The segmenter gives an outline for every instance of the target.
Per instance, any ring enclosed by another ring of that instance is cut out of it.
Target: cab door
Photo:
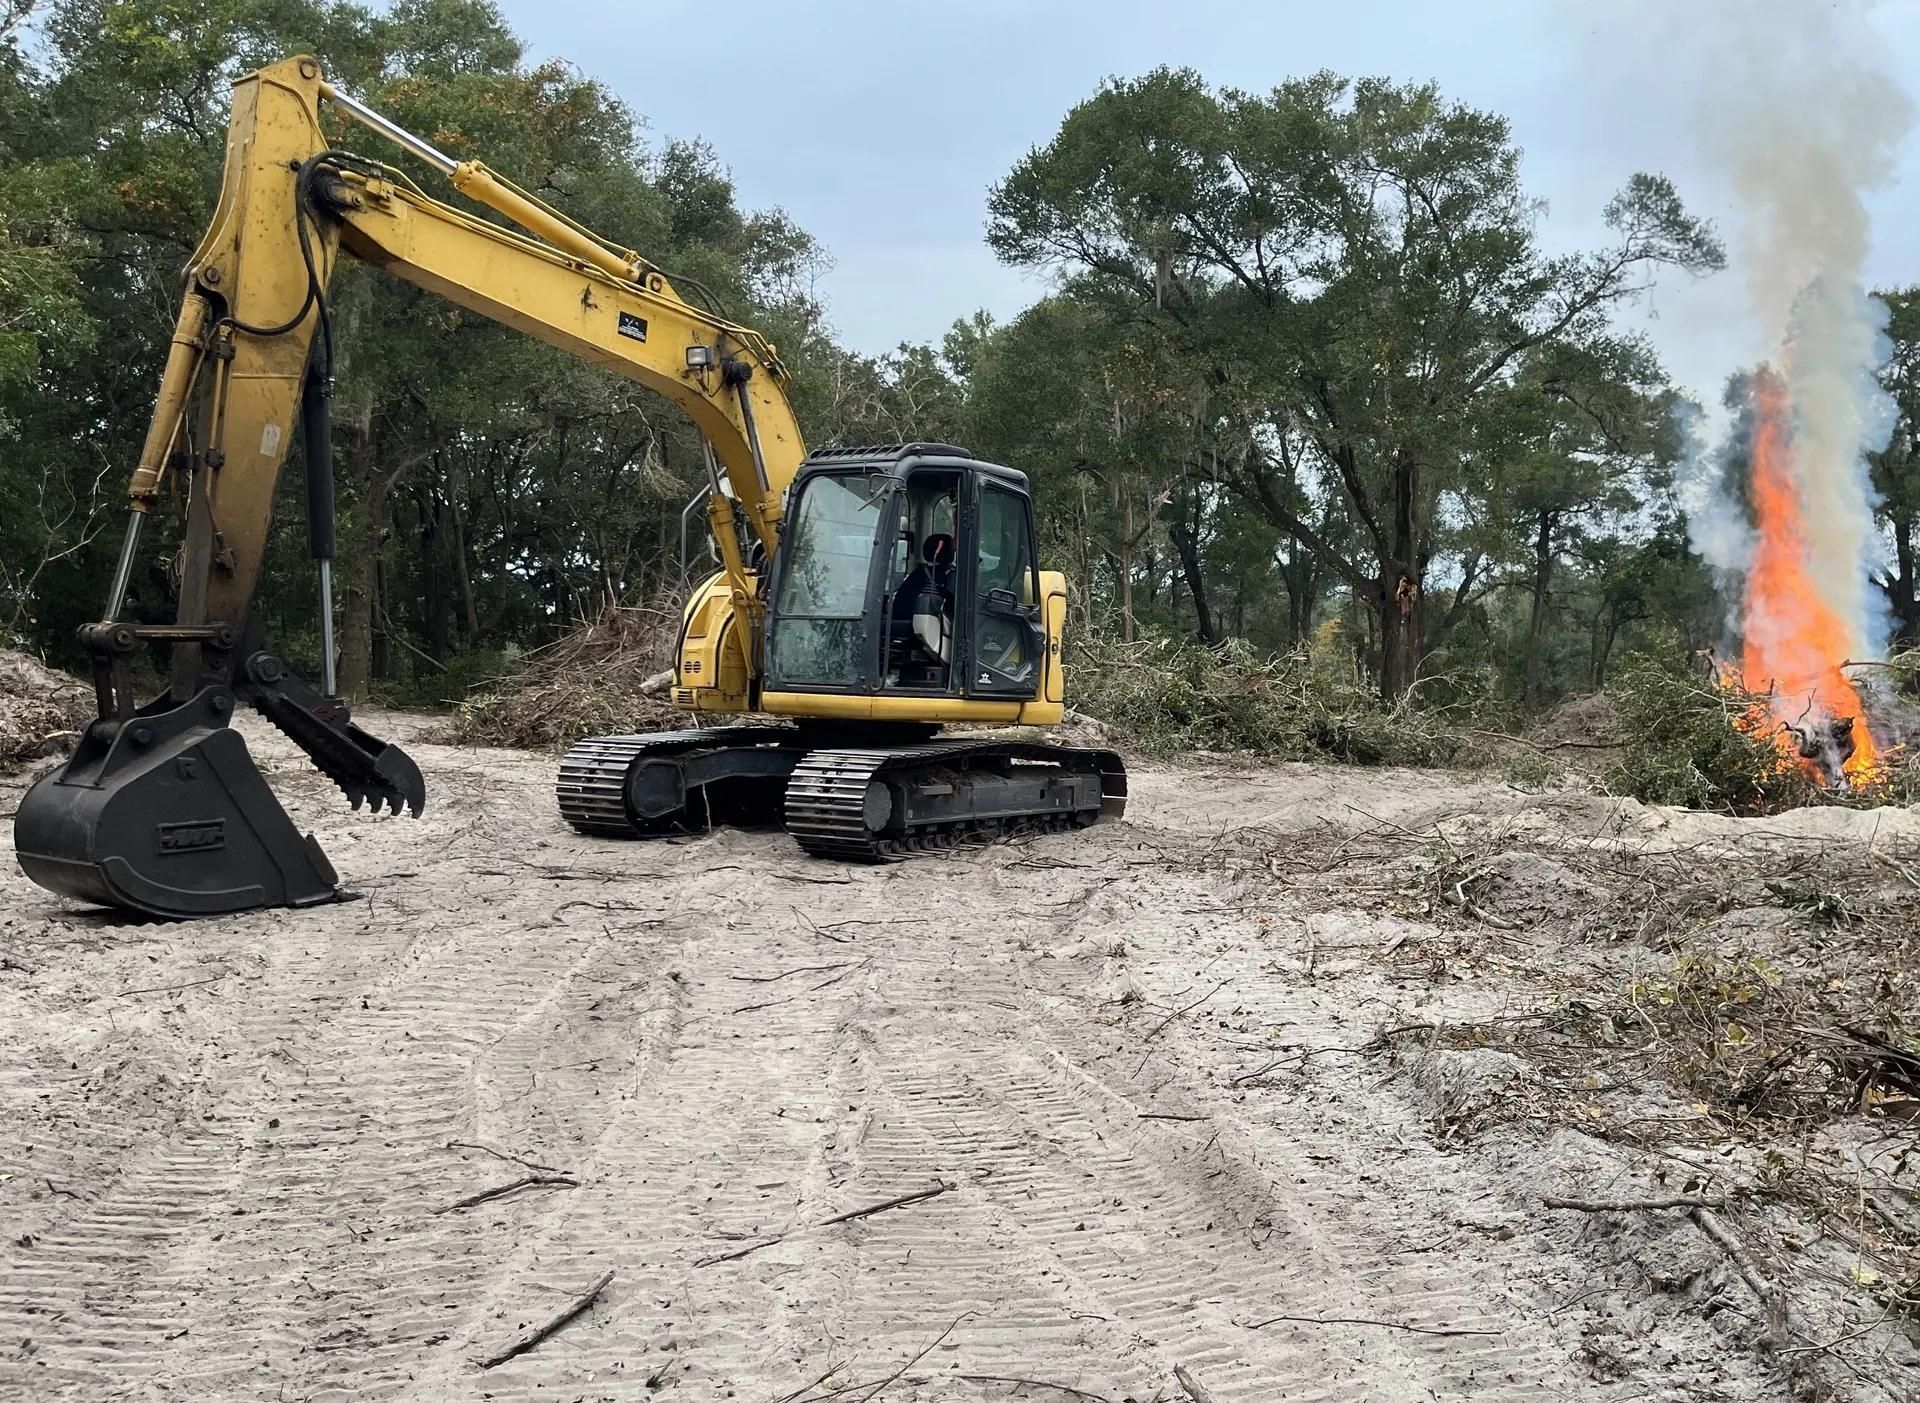
[[[1038,695],[1046,649],[1036,559],[1034,526],[1029,495],[981,473],[975,477],[969,553],[966,696],[1029,699]]]

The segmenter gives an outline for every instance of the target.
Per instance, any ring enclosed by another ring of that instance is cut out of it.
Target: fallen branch
[[[477,1362],[482,1370],[489,1370],[530,1350],[555,1333],[588,1308],[613,1279],[615,1271],[608,1269],[588,1289],[547,1322],[522,1336],[504,1349]]]
[[[764,976],[746,975],[728,975],[730,979],[740,982],[765,983],[777,982],[797,974],[819,972],[827,972],[843,969],[857,962],[852,961],[834,963],[799,966],[773,975]]]
[[[1175,1378],[1189,1396],[1193,1403],[1214,1403],[1212,1395],[1186,1368],[1183,1364],[1175,1363],[1174,1368]]]
[[[1461,1327],[1431,1327],[1390,1320],[1360,1317],[1331,1317],[1282,1314],[1245,1326],[1256,1331],[1279,1321],[1314,1324],[1341,1324],[1380,1327],[1436,1336],[1499,1336],[1503,1331]]]
[[[1552,1209],[1599,1213],[1620,1213],[1648,1210],[1722,1208],[1726,1206],[1726,1199],[1711,1199],[1692,1196],[1615,1200],[1595,1200],[1575,1199],[1548,1195],[1541,1198],[1543,1206]]]
[[[1443,890],[1442,895],[1445,901],[1485,924],[1496,929],[1511,931],[1521,929],[1518,923],[1491,914],[1464,894],[1464,879],[1449,889]]]
[[[1154,1120],[1184,1122],[1196,1122],[1206,1120],[1207,1116],[1195,1114],[1167,1113],[1159,1112],[1140,1112],[1138,1118],[1142,1120]]]
[[[940,1181],[927,1188],[829,1218],[814,1226],[825,1227],[856,1220],[909,1205],[941,1195],[955,1187],[951,1183]]]
[[[833,1364],[814,1380],[780,1397],[774,1403],[794,1403],[817,1388],[841,1369],[843,1365]]]
[[[880,1381],[868,1392],[861,1396],[860,1403],[869,1403],[913,1366],[944,1341],[961,1322],[972,1315],[973,1311],[966,1311],[954,1319],[941,1333],[902,1364],[890,1375]]]
[[[1779,1288],[1762,1276],[1743,1243],[1705,1206],[1697,1206],[1689,1215],[1703,1233],[1726,1253],[1738,1273],[1765,1309],[1768,1341],[1771,1348],[1778,1350],[1786,1344],[1788,1320],[1786,1300]]]
[[[1770,1347],[1781,1350],[1787,1339],[1787,1305],[1782,1291],[1763,1276],[1740,1240],[1715,1216],[1714,1210],[1727,1207],[1727,1200],[1684,1196],[1630,1200],[1581,1200],[1544,1196],[1541,1203],[1551,1209],[1568,1209],[1586,1212],[1627,1212],[1643,1210],[1685,1209],[1701,1232],[1724,1251],[1738,1274],[1766,1310],[1767,1335]]]
[[[541,1164],[483,1143],[451,1141],[446,1144],[445,1149],[468,1149],[477,1150],[504,1161],[515,1163],[532,1172],[557,1174],[564,1173],[558,1167]]]
[[[741,1249],[695,1260],[694,1266],[703,1267],[740,1259],[800,1234],[860,1219],[925,1201],[945,1193],[955,1186],[942,1180],[929,1187],[834,1216],[816,1223],[751,1244]]]
[[[1376,1042],[1358,1046],[1335,1046],[1311,1049],[1293,1049],[1285,1056],[1274,1059],[1254,1071],[1236,1076],[1232,1079],[1231,1084],[1236,1087],[1264,1076],[1290,1063],[1296,1066],[1304,1066],[1305,1062],[1320,1055],[1360,1055],[1377,1050]]]
[[[1113,1403],[1106,1395],[1090,1392],[1073,1386],[1051,1381],[1018,1376],[967,1373],[958,1376],[962,1381],[1003,1383],[1018,1386],[1039,1388],[1052,1390],[1095,1403]]]
[[[541,1186],[573,1188],[579,1186],[578,1180],[559,1174],[530,1174],[517,1180],[472,1194],[433,1211],[436,1215],[467,1208],[514,1193],[524,1188]]]
[[[1232,980],[1223,980],[1199,999],[1170,1013],[1142,1038],[1143,1043],[1151,1041],[1170,1024],[1179,1018],[1203,1005],[1228,984]]]
[[[1503,732],[1467,727],[1460,727],[1462,733],[1503,741],[1516,743],[1541,752],[1559,749],[1611,749],[1624,747],[1628,741],[1599,741],[1563,740],[1548,742],[1538,742],[1519,736]]]
[[[805,994],[819,991],[845,980],[856,970],[868,967],[873,962],[870,958],[822,967],[840,971],[794,995],[779,999],[774,999],[737,1007],[728,1011],[733,1014],[751,1012],[795,1002]]]
[[[120,991],[120,997],[157,992],[170,992],[204,986],[217,982],[229,976],[232,971],[223,971],[219,974],[208,978],[180,984],[135,988]]]

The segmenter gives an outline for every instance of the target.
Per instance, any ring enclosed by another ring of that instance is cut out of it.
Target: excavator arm
[[[100,713],[67,763],[30,790],[16,817],[16,852],[31,877],[60,893],[170,917],[332,900],[338,881],[317,844],[294,829],[229,724],[235,704],[251,704],[304,749],[355,804],[421,811],[425,785],[411,759],[356,727],[333,685],[330,277],[342,252],[647,387],[680,405],[710,445],[710,518],[724,568],[690,611],[688,628],[705,640],[705,665],[691,641],[681,662],[686,704],[709,710],[745,710],[756,690],[762,608],[738,523],[773,557],[785,493],[805,453],[775,348],[758,333],[683,299],[660,268],[573,222],[475,161],[458,162],[331,87],[313,59],[301,56],[251,74],[236,84],[219,204],[192,261],[149,432],[131,482],[129,526],[102,620],[82,630],[94,667]],[[250,609],[268,537],[276,488],[298,422],[305,448],[310,548],[318,564],[325,677],[315,693],[269,651]],[[178,616],[172,625],[139,626],[120,619],[146,516],[167,501],[185,501]],[[389,165],[330,147],[320,122],[327,101],[444,173],[456,190],[517,226],[508,227],[431,197]],[[136,707],[128,679],[135,649],[157,641],[175,650],[167,694]]]

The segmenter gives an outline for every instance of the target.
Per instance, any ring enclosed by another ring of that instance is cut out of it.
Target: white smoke
[[[1870,580],[1881,552],[1864,454],[1885,446],[1895,415],[1873,374],[1885,355],[1885,308],[1868,297],[1864,278],[1871,231],[1864,195],[1891,181],[1897,148],[1913,122],[1912,104],[1884,60],[1869,21],[1871,5],[1855,0],[1690,0],[1664,8],[1670,39],[1700,58],[1697,94],[1702,150],[1726,176],[1739,208],[1733,253],[1765,338],[1754,357],[1772,360],[1785,380],[1792,412],[1793,463],[1802,500],[1809,579],[1849,629],[1848,656],[1878,657],[1887,639],[1885,602]],[[1728,518],[1732,504],[1710,495],[1693,518],[1696,547],[1711,564],[1733,564]]]
[[[1697,404],[1682,398],[1674,404],[1673,415],[1683,446],[1682,462],[1675,481],[1679,503],[1687,518],[1690,538],[1696,552],[1712,570],[1717,584],[1737,612],[1740,587],[1753,556],[1754,528],[1729,482],[1730,465],[1725,443],[1716,448],[1708,443],[1707,416]],[[1730,633],[1738,613],[1729,617]]]

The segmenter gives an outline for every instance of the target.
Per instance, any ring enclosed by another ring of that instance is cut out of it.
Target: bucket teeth
[[[247,663],[249,697],[257,710],[304,750],[319,770],[333,780],[356,812],[366,802],[375,815],[389,810],[397,816],[405,806],[417,817],[425,806],[425,785],[418,767],[400,747],[381,741],[352,723],[346,704],[319,695],[285,670],[284,664],[267,654],[255,654]]]

